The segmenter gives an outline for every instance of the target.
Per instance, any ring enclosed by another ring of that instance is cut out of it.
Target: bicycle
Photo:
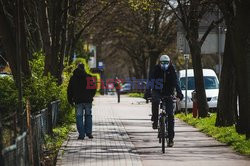
[[[160,109],[161,111],[159,115],[158,122],[159,120],[158,125],[158,133],[159,143],[162,143],[162,152],[165,153],[165,141],[168,141],[168,121],[167,123],[168,118],[168,114],[166,110],[166,103],[168,99],[173,100],[173,104],[175,102],[176,98],[172,96],[163,96],[165,97],[161,97],[160,102]]]

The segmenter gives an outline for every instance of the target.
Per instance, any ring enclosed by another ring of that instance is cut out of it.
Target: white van
[[[217,107],[217,102],[219,90],[219,82],[216,73],[211,69],[203,69],[203,77],[204,81],[205,89],[208,105],[210,109],[216,109]],[[193,69],[188,69],[187,72],[188,81],[187,100],[187,107],[188,109],[192,109],[193,107],[192,97],[192,93],[195,89],[194,73]],[[182,92],[184,96],[183,100],[179,102],[177,106],[179,111],[182,109],[185,109],[185,87],[186,83],[185,70],[180,70],[179,73],[180,85]]]

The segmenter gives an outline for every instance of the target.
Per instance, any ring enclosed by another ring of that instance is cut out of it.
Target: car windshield
[[[204,81],[205,89],[218,89],[219,87],[218,81],[217,81],[216,77],[212,76],[204,76]],[[188,77],[188,90],[194,90],[195,88],[195,84],[194,77]],[[185,77],[181,77],[183,78],[180,78],[180,83],[182,91],[183,90],[185,90],[185,81],[186,81]]]

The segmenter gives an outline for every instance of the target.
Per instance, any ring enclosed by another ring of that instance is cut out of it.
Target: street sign
[[[96,68],[100,69],[104,69],[104,65],[102,61],[99,61],[98,63],[98,67]]]

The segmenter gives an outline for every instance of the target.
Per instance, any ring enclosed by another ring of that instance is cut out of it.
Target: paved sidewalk
[[[116,103],[117,99],[113,96],[96,97],[95,100],[93,110],[93,119],[94,123],[93,130],[94,139],[77,140],[78,135],[77,132],[71,133],[68,141],[65,142],[58,156],[57,165],[89,165],[100,166],[104,165],[111,166],[142,166],[140,165],[149,166],[159,165],[178,166],[193,166],[197,165],[202,166],[223,166],[227,165],[240,166],[249,166],[250,162],[249,158],[236,154],[227,146],[216,141],[212,138],[207,136],[196,129],[176,119],[176,129],[175,144],[173,148],[167,148],[165,154],[161,154],[161,146],[158,142],[156,129],[152,131],[149,114],[151,113],[150,104],[146,104],[144,100],[136,98],[130,98],[122,96],[120,104]]]
[[[95,99],[93,110],[93,123],[94,121],[93,129],[93,133],[94,139],[88,139],[86,136],[84,140],[77,140],[78,132],[70,133],[69,140],[65,143],[63,148],[60,153],[58,158],[57,165],[69,165],[100,166],[137,166],[142,166],[140,158],[138,154],[131,151],[135,149],[126,131],[119,118],[113,113],[118,110],[113,110],[112,104],[114,106],[116,100],[112,97],[107,96],[107,98],[105,99],[101,97]],[[110,98],[112,100],[106,100]]]

